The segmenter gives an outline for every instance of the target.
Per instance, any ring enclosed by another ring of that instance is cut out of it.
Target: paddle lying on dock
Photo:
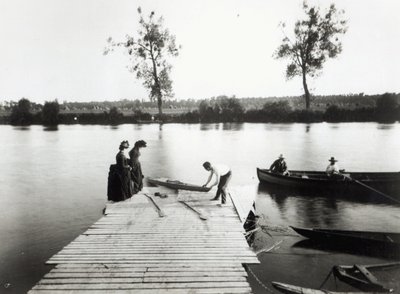
[[[158,205],[154,199],[149,195],[148,194],[144,194],[152,203],[155,207],[159,216],[160,217],[164,217],[165,215],[165,214],[162,210]]]
[[[400,203],[400,201],[382,192],[371,187],[370,186],[363,183],[362,182],[355,179],[346,174],[339,174],[342,176],[364,187],[365,188],[370,190],[376,193],[397,203]]]
[[[209,219],[200,212],[188,204],[184,201],[178,201],[183,204],[187,207],[193,211],[198,214],[198,215],[201,220],[205,220]]]

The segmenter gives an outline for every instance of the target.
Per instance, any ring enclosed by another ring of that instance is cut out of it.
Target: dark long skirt
[[[140,162],[137,162],[133,164],[131,172],[131,176],[133,183],[133,194],[135,194],[142,190],[143,186],[143,179],[144,177],[142,171]]]
[[[132,187],[131,176],[129,170],[124,168],[122,169],[117,166],[116,164],[110,165],[108,179],[108,187],[107,192],[108,200],[114,201],[116,202],[125,200],[131,197],[133,193],[132,192],[133,188]]]

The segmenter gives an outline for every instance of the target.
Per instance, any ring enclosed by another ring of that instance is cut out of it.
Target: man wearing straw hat
[[[326,170],[326,174],[331,177],[334,176],[339,175],[340,173],[339,167],[337,163],[338,159],[337,161],[334,157],[331,157],[329,161],[330,161],[330,163],[327,167]]]

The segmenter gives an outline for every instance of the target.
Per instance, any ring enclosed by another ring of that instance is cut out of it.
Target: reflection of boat
[[[323,242],[338,243],[342,245],[353,246],[357,248],[361,247],[370,247],[379,248],[383,250],[400,250],[400,233],[386,232],[358,231],[337,230],[325,229],[302,228],[292,227],[297,233],[307,238]]]
[[[397,285],[393,283],[398,280],[400,269],[400,262],[392,263],[370,265],[360,265],[344,266],[342,265],[333,267],[333,271],[334,275],[340,280],[349,284],[361,290],[366,291],[388,292],[392,292]]]
[[[207,192],[211,189],[208,187],[204,187],[196,185],[190,184],[175,180],[171,180],[164,178],[156,178],[158,179],[152,178],[147,178],[148,183],[155,185],[164,186],[173,189],[187,190],[194,191],[205,192]]]
[[[283,293],[292,294],[356,294],[360,294],[365,292],[337,292],[333,291],[321,290],[314,289],[301,287],[288,284],[286,284],[278,282],[272,282],[272,285],[278,290]]]
[[[347,177],[328,177],[325,172],[319,171],[307,171],[291,170],[289,176],[273,173],[267,169],[261,169],[257,168],[257,174],[260,182],[294,188],[313,189],[324,191],[328,190],[337,191],[355,191],[360,190],[364,192],[368,192],[370,191],[358,183],[349,179],[350,178],[381,191],[388,192],[392,195],[397,195],[400,191],[400,172],[347,172],[343,175]]]

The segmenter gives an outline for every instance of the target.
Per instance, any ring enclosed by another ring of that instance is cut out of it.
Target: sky
[[[176,99],[202,99],[220,95],[234,95],[238,97],[261,97],[303,95],[302,80],[297,78],[287,81],[285,77],[286,60],[274,60],[273,54],[283,38],[283,33],[278,24],[284,21],[289,35],[296,20],[302,17],[302,0],[148,0],[144,1],[124,0],[0,0],[0,102],[25,98],[40,103],[56,99],[60,102],[67,101],[113,101],[123,99],[147,99],[149,93],[127,68],[129,61],[128,55],[121,50],[103,56],[107,38],[111,36],[114,40],[124,40],[126,34],[135,35],[138,28],[137,6],[146,14],[155,11],[156,15],[163,16],[165,25],[176,37],[177,44],[182,46],[179,57],[171,59],[173,67],[171,75]],[[376,94],[387,92],[400,92],[400,16],[400,0],[308,0],[309,4],[319,5],[323,11],[331,3],[344,10],[348,25],[348,31],[342,38],[343,51],[339,57],[328,61],[319,77],[309,81],[310,92],[319,95],[361,93]]]

